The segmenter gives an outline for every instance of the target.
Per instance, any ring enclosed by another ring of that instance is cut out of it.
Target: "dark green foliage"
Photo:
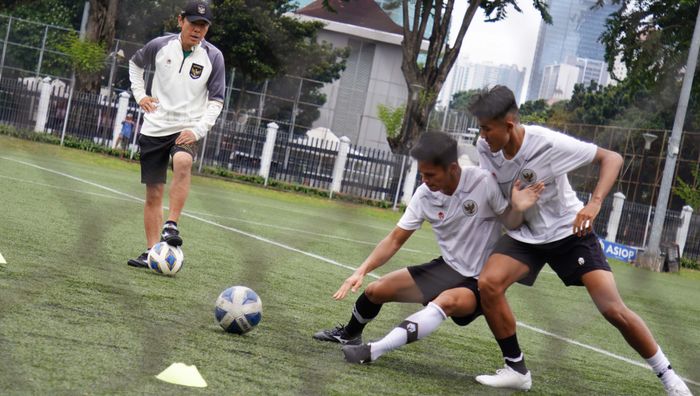
[[[454,93],[450,102],[450,109],[457,111],[468,113],[468,106],[471,100],[472,96],[479,92],[478,88],[466,91],[461,91]]]
[[[681,257],[680,262],[682,268],[692,269],[693,270],[700,270],[700,262],[697,261],[689,258],[683,257]]]
[[[691,170],[692,177],[694,181],[690,183],[686,183],[681,177],[677,177],[677,186],[672,191],[683,200],[688,205],[692,207],[695,212],[700,211],[700,165],[696,165],[695,169]]]

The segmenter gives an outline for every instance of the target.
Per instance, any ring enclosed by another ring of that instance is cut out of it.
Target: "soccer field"
[[[0,264],[0,394],[299,394],[308,395],[507,394],[475,383],[474,376],[502,367],[500,352],[483,318],[462,329],[448,320],[430,337],[390,353],[370,365],[345,364],[338,345],[313,341],[313,332],[347,321],[357,294],[337,303],[330,295],[396,223],[401,213],[276,191],[209,178],[194,177],[191,193],[179,224],[184,240],[185,266],[173,279],[127,266],[125,260],[143,251],[142,196],[138,164],[94,154],[0,136],[0,253],[7,263]],[[567,288],[546,268],[532,289],[515,284],[507,294],[519,322],[518,336],[534,378],[531,394],[660,395],[664,390],[651,371],[597,311],[583,288]],[[696,394],[700,393],[700,272],[685,271],[679,274],[657,274],[615,262],[613,267],[623,300],[645,320],[674,366]],[[255,330],[241,337],[224,333],[213,318],[214,300],[223,289],[236,283],[253,288],[263,300],[263,320]],[[428,226],[424,226],[389,263],[376,272],[377,277],[407,265],[422,263],[439,254]],[[203,389],[187,388],[158,381],[155,376],[175,361],[197,366],[209,386]],[[379,338],[420,306],[410,304],[389,304],[365,330],[365,340]]]

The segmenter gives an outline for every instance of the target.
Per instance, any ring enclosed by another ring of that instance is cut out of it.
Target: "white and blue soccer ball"
[[[243,286],[232,286],[223,291],[217,299],[214,312],[216,319],[219,324],[226,332],[239,334],[243,334],[253,329],[261,321],[262,315],[262,303],[260,298],[254,291],[247,287]]]
[[[147,260],[148,266],[152,271],[167,275],[174,275],[182,268],[184,261],[184,255],[180,247],[174,247],[164,242],[159,242],[150,249]]]

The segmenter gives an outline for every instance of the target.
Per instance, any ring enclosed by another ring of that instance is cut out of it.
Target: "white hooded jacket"
[[[193,48],[192,53],[185,58],[179,35],[169,34],[152,40],[134,54],[129,63],[129,73],[133,95],[137,103],[148,95],[159,100],[157,111],[145,114],[141,134],[154,137],[168,136],[188,129],[194,132],[198,140],[203,138],[216,121],[221,111],[224,98],[225,84],[225,69],[223,56],[220,50],[204,40]],[[147,87],[144,78],[144,69],[149,68],[155,71]]]

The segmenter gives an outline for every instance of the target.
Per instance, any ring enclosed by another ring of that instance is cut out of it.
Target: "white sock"
[[[385,337],[378,341],[370,343],[371,359],[373,362],[382,355],[415,340],[423,338],[433,332],[447,317],[442,309],[436,304],[430,302],[425,308],[411,315],[403,322],[386,335]]]
[[[658,350],[655,355],[648,359],[646,359],[647,363],[651,366],[655,374],[659,377],[663,384],[666,388],[678,382],[683,382],[681,378],[677,375],[671,367],[670,363],[663,352],[659,346]]]

